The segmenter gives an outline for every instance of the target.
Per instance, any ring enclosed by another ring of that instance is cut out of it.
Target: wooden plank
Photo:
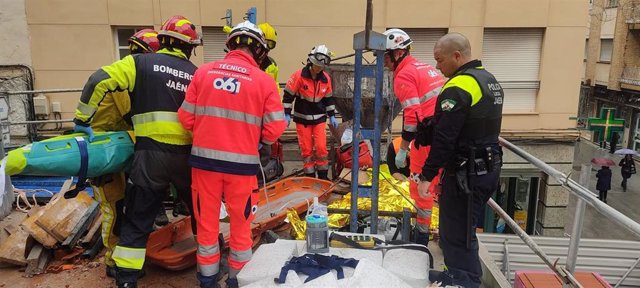
[[[75,198],[69,199],[65,199],[62,197],[40,217],[36,221],[35,223],[61,242],[67,239],[80,219],[91,205],[96,202],[84,191],[78,194]]]
[[[66,240],[62,244],[63,247],[69,248],[73,248],[80,239],[89,228],[98,212],[99,211],[98,206],[98,202],[94,201],[90,207],[86,211],[84,215],[77,221],[75,226]]]
[[[59,200],[63,198],[63,192],[69,190],[73,183],[72,178],[68,178],[63,184],[60,190],[60,192],[53,196],[50,201],[46,206],[42,207],[34,208],[29,212],[30,216],[21,223],[21,227],[26,231],[37,241],[43,245],[48,248],[54,248],[58,241],[54,236],[35,223],[39,218],[43,216],[47,210],[56,205]]]
[[[49,249],[45,249],[44,255],[40,257],[37,269],[34,270],[34,275],[37,275],[45,273],[49,264],[53,258],[53,251]]]
[[[53,248],[58,242],[54,237],[35,223],[36,220],[44,214],[46,210],[46,206],[44,207],[38,207],[31,209],[37,211],[19,225],[34,238],[38,242],[48,248]]]
[[[101,231],[100,227],[101,228],[103,216],[100,212],[98,215],[93,222],[93,223],[87,233],[80,241],[81,242],[83,246],[91,243],[94,238],[98,232],[99,231]]]
[[[10,235],[14,233],[18,228],[14,225],[13,224],[9,224],[4,228],[6,232]]]
[[[35,244],[32,248],[27,258],[27,267],[25,270],[25,277],[31,277],[34,275],[40,274],[43,269],[40,268],[41,265],[45,265],[45,269],[48,262],[48,259],[50,259],[51,251],[40,244]]]
[[[30,234],[22,229],[18,229],[15,233],[11,234],[4,242],[0,244],[0,261],[22,266],[27,265],[27,260],[25,256],[28,244],[30,244],[28,240]]]

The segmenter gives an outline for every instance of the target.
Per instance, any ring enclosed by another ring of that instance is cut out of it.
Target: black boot
[[[430,269],[428,278],[431,283],[437,282],[441,282],[442,287],[449,285],[453,285],[453,280],[451,275],[446,271],[443,271],[431,270]]]
[[[218,283],[220,273],[218,273],[212,276],[204,276],[199,272],[197,272],[197,278],[200,284],[200,288],[220,288],[220,286]]]
[[[319,180],[320,179],[325,180],[329,180],[328,175],[328,170],[318,170],[317,172]]]
[[[412,242],[418,244],[424,245],[428,247],[429,239],[430,234],[427,232],[421,232],[417,229],[416,228],[413,232]]]
[[[106,276],[110,278],[116,278],[116,267],[114,266],[106,266]],[[140,270],[138,275],[138,279],[142,279],[146,274],[145,270]]]
[[[227,288],[238,288],[239,286],[237,278],[228,278],[226,281]]]
[[[119,288],[137,288],[137,280],[145,276],[144,270],[131,269],[125,268],[120,268],[116,266],[114,270],[115,270],[115,275],[117,286]]]

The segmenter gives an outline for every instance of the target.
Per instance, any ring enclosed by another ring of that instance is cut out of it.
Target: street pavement
[[[607,196],[607,204],[638,223],[640,223],[640,174],[633,175],[628,181],[627,191],[623,192],[621,185],[622,180],[621,171],[619,166],[613,166],[612,171],[611,191],[610,189]],[[640,236],[633,233],[599,213],[596,209],[587,204],[585,212],[583,231],[582,238],[614,239],[629,240],[640,240]],[[612,159],[617,165],[622,158],[621,156],[610,154],[608,150],[601,149],[589,141],[581,140],[576,146],[579,152],[574,163],[574,169],[582,164],[589,164],[591,159],[595,157],[604,157]],[[565,233],[570,234],[574,216],[577,197],[571,193],[569,202],[567,222],[565,228]],[[589,185],[589,190],[593,192],[597,197],[598,193],[595,188],[597,182],[596,173],[601,167],[593,166],[591,173],[591,177]],[[574,180],[578,181],[580,171],[574,170],[571,176]],[[635,164],[640,168],[640,163]]]

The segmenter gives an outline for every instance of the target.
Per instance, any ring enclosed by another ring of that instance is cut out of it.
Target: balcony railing
[[[638,66],[626,66],[623,71],[622,78],[621,76],[620,82],[626,84],[634,85],[636,86],[640,86],[640,67]]]

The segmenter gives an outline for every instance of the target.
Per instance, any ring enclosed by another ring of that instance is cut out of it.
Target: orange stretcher
[[[293,208],[300,214],[307,210],[309,204],[313,202],[313,198],[317,197],[321,200],[326,200],[332,191],[331,186],[333,182],[307,177],[291,177],[279,181],[260,189],[258,207],[255,219],[252,224],[252,232],[255,237],[270,229],[273,229],[283,224],[288,209]],[[147,243],[147,261],[170,270],[182,270],[194,266],[196,262],[196,256],[197,244],[192,233],[190,217],[186,217],[169,224],[151,233]],[[226,248],[230,237],[230,230],[229,223],[221,222],[220,231],[224,237]],[[268,197],[268,204],[263,190],[266,189]]]

